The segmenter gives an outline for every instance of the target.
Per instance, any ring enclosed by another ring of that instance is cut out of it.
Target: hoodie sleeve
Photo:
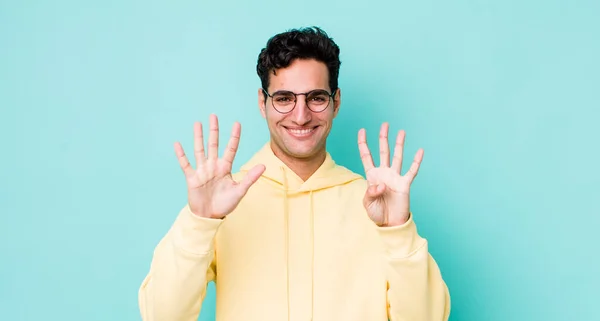
[[[171,228],[155,248],[149,272],[142,283],[138,295],[140,312],[143,321],[188,321],[197,320],[205,296],[208,282],[214,280],[216,276],[214,242],[214,237],[222,220],[196,217],[186,205],[181,211]]]
[[[388,227],[377,227],[387,253],[387,265],[388,284],[387,303],[388,317],[391,321],[448,321],[450,310],[450,298],[447,286],[442,278],[438,265],[428,251],[428,245],[427,240],[419,236],[411,213],[407,222],[400,226]]]

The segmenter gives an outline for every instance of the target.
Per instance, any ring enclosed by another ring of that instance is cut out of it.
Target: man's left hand
[[[361,129],[358,134],[358,145],[366,176],[368,187],[363,200],[363,204],[370,218],[379,226],[395,226],[403,224],[408,220],[410,213],[410,186],[417,174],[423,157],[423,149],[418,150],[408,172],[402,176],[401,171],[405,133],[403,129],[398,132],[391,167],[390,162],[390,152],[388,142],[389,123],[384,123],[381,127],[379,136],[380,158],[380,167],[375,167],[366,140],[366,129]]]

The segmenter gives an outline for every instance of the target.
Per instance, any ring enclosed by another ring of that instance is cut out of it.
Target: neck
[[[273,142],[271,142],[271,147],[276,157],[277,157],[299,177],[304,181],[311,177],[319,168],[325,160],[326,156],[326,152],[325,147],[321,150],[315,155],[311,157],[303,159],[295,158],[288,155],[283,152],[278,148],[275,147]]]

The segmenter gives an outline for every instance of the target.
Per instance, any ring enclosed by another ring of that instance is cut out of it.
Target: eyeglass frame
[[[292,112],[295,108],[297,104],[299,94],[300,95],[304,95],[306,98],[311,93],[315,91],[323,91],[327,93],[330,99],[326,107],[319,111],[315,111],[310,108],[308,102],[306,102],[307,108],[312,112],[316,113],[320,113],[326,110],[329,106],[332,101],[336,102],[334,97],[338,89],[335,89],[332,93],[328,93],[326,89],[314,89],[308,92],[302,93],[295,93],[291,91],[283,90],[285,91],[277,91],[272,95],[267,92],[263,87],[262,89],[264,94],[271,98],[272,102],[273,109],[274,109],[279,113],[284,114],[288,114]],[[281,92],[290,93],[294,95],[294,106],[287,112],[282,112],[277,109],[274,104],[274,100],[273,99],[275,94],[276,94]]]

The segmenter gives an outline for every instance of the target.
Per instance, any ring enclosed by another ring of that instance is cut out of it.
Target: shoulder
[[[348,183],[347,185],[354,187],[360,187],[367,186],[367,182],[364,176],[344,166],[337,164],[336,164],[334,169],[337,174],[338,175],[346,177],[348,179]]]

